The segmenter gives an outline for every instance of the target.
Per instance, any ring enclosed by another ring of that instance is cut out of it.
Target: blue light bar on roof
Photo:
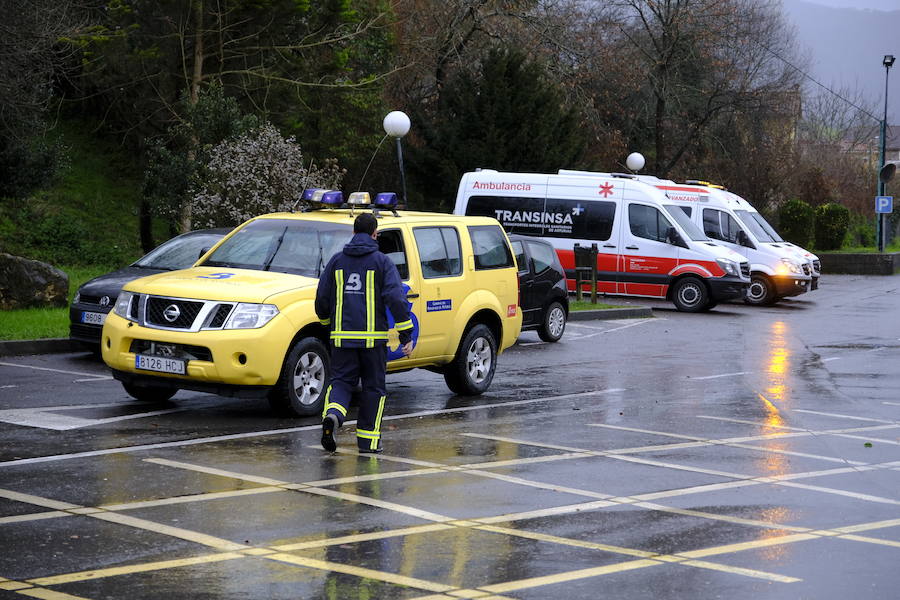
[[[319,191],[325,191],[318,188],[309,188],[304,190],[301,196],[301,200],[306,201],[312,201],[314,198],[314,194]]]
[[[398,201],[397,194],[392,192],[383,192],[377,194],[375,200],[374,204],[377,206],[389,207],[393,207],[397,205]]]
[[[341,191],[326,191],[322,196],[319,201],[325,204],[339,206],[344,203],[343,194]]]

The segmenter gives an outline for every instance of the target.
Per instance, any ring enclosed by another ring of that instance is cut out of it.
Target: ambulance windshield
[[[708,238],[698,226],[696,226],[683,210],[678,205],[664,205],[665,209],[670,215],[681,227],[691,240],[696,241],[706,241]]]
[[[743,210],[737,210],[735,213],[743,224],[750,229],[760,242],[767,242],[771,243],[784,241],[780,236],[762,216],[760,213]]]
[[[224,267],[269,271],[317,277],[326,262],[352,238],[352,227],[328,223],[279,219],[261,219],[246,225],[215,250],[201,266]]]

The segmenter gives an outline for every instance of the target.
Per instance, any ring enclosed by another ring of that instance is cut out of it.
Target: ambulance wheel
[[[135,399],[140,401],[147,402],[161,403],[170,400],[176,393],[177,389],[165,387],[145,386],[139,386],[127,383],[123,383],[123,387],[128,394]]]
[[[486,391],[490,385],[496,368],[497,346],[494,336],[490,329],[484,324],[477,324],[466,331],[461,342],[455,358],[446,368],[444,375],[445,381],[451,391],[459,395],[479,395]]]
[[[302,416],[321,415],[323,408],[329,372],[329,355],[326,347],[318,338],[308,337],[299,340],[293,345],[283,364],[280,378],[270,391],[268,396],[270,405],[277,413],[287,416]]]
[[[672,300],[678,310],[684,312],[698,312],[703,310],[707,305],[709,301],[708,294],[705,284],[695,277],[687,277],[678,281],[675,285],[672,295]]]
[[[538,330],[538,334],[541,340],[548,342],[557,342],[562,336],[565,330],[567,316],[564,308],[560,302],[553,302],[545,312],[543,322]]]
[[[774,286],[767,276],[760,274],[755,274],[751,276],[751,282],[744,300],[747,304],[763,306],[771,305],[777,301]]]

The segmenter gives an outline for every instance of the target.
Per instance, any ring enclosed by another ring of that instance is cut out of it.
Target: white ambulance
[[[604,294],[638,296],[670,299],[680,311],[694,312],[711,309],[720,301],[744,298],[750,283],[750,265],[743,256],[709,240],[697,226],[658,189],[631,176],[597,173],[577,175],[517,173],[480,170],[462,175],[454,210],[455,214],[491,216],[500,221],[507,232],[540,237],[552,243],[569,278],[569,290],[574,289],[574,244],[598,246],[598,290]]]
[[[751,282],[745,302],[756,305],[770,305],[786,297],[801,295],[813,289],[813,263],[798,253],[796,247],[788,246],[765,220],[747,201],[717,185],[692,180],[682,184],[649,176],[639,176],[640,180],[651,184],[663,191],[670,200],[679,206],[710,239],[744,256],[750,262]]]

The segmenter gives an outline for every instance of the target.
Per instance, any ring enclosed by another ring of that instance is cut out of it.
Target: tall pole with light
[[[403,111],[392,111],[383,119],[383,126],[386,134],[396,139],[396,144],[402,191],[402,196],[404,207],[408,208],[404,167],[403,161],[401,139],[410,130],[410,119]]]
[[[887,122],[888,96],[888,82],[889,70],[894,63],[895,59],[894,55],[884,55],[883,64],[886,70],[885,81],[884,108],[883,118],[881,124],[879,162],[879,167],[878,172],[881,173],[885,165]],[[885,245],[885,236],[884,213],[878,213],[876,222],[877,246],[878,252],[883,252]],[[878,186],[878,196],[885,196],[885,182],[883,178],[879,177]]]

